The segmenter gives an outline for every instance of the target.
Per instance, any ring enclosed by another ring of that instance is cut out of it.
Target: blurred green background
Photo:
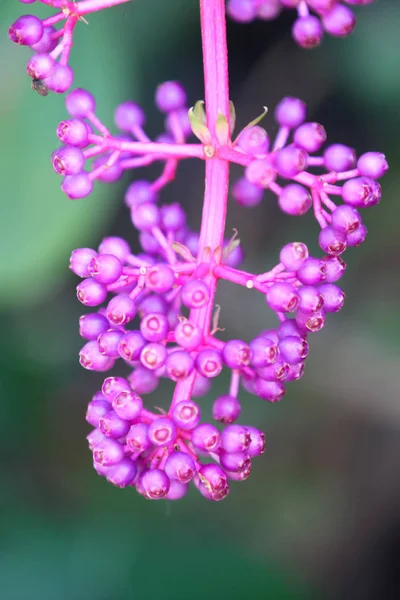
[[[348,271],[342,282],[348,298],[342,312],[329,318],[327,327],[311,341],[312,350],[304,378],[290,387],[282,403],[273,406],[242,393],[245,421],[267,431],[268,452],[255,462],[251,480],[235,486],[224,503],[209,503],[194,491],[178,503],[148,502],[131,490],[115,489],[94,473],[86,443],[85,406],[103,378],[80,368],[77,356],[81,343],[76,322],[83,311],[74,294],[76,279],[68,270],[69,254],[74,247],[97,246],[104,235],[119,234],[138,245],[121,200],[130,176],[117,186],[98,185],[90,199],[71,203],[59,192],[60,179],[52,170],[48,156],[57,145],[55,126],[66,115],[62,97],[34,95],[24,69],[30,52],[8,43],[7,26],[22,12],[48,13],[46,7],[25,8],[14,0],[2,0],[0,10],[2,28],[0,62],[2,74],[0,112],[2,146],[0,244],[0,392],[2,409],[0,519],[0,587],[2,600],[101,600],[242,598],[389,600],[400,598],[400,488],[399,317],[398,304],[400,152],[398,102],[400,90],[400,3],[396,0],[381,0],[357,11],[358,24],[354,34],[346,40],[326,39],[320,49],[310,52],[298,49],[290,39],[290,12],[274,23],[228,24],[232,94],[240,127],[252,120],[266,103],[271,109],[285,93],[308,101],[310,118],[325,124],[330,142],[348,143],[359,151],[380,150],[387,154],[392,169],[383,181],[384,196],[380,206],[363,213],[370,233],[364,246],[347,251]],[[91,17],[77,28],[72,56],[77,85],[89,88],[98,98],[98,115],[111,125],[114,105],[130,97],[141,102],[148,112],[148,132],[155,135],[163,125],[151,102],[156,84],[165,79],[180,79],[186,86],[191,104],[203,97],[197,0],[139,0]],[[261,206],[251,210],[240,209],[231,200],[227,231],[237,226],[247,255],[244,269],[258,271],[275,264],[279,247],[296,238],[315,248],[317,229],[311,216],[299,219],[282,216],[268,194]],[[270,323],[264,300],[255,294],[222,285],[218,298],[225,335],[249,338]],[[177,199],[185,205],[192,228],[199,228],[204,173],[197,162],[183,164],[176,182],[163,193],[166,203]],[[213,397],[227,389],[228,379],[220,378],[211,396],[201,401],[207,414]],[[147,406],[166,404],[172,388],[160,387]],[[270,115],[264,123],[272,134],[275,128]],[[157,176],[157,167],[145,176]]]

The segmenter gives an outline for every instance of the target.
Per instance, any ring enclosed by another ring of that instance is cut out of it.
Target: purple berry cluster
[[[96,470],[117,486],[131,485],[148,498],[178,498],[186,492],[190,479],[209,499],[220,500],[229,492],[228,479],[243,480],[251,473],[251,458],[264,451],[263,435],[255,429],[231,424],[240,417],[239,385],[268,402],[278,402],[285,394],[285,383],[301,378],[309,349],[307,336],[323,328],[327,314],[341,310],[346,295],[336,284],[347,268],[341,256],[348,246],[358,246],[367,234],[358,210],[379,203],[381,192],[377,180],[388,168],[384,155],[370,151],[357,160],[353,149],[339,144],[328,146],[320,155],[314,156],[327,141],[324,127],[306,120],[306,106],[301,100],[287,97],[276,107],[275,116],[279,129],[272,145],[267,132],[257,124],[244,129],[235,140],[218,147],[218,155],[245,166],[244,176],[233,185],[232,194],[241,206],[253,206],[261,201],[265,188],[276,194],[281,210],[290,215],[303,215],[312,208],[320,227],[319,244],[324,254],[321,258],[310,256],[306,245],[296,241],[282,247],[279,263],[267,272],[255,275],[236,269],[242,256],[234,238],[200,263],[198,257],[199,236],[187,228],[185,211],[179,204],[159,205],[158,191],[175,176],[180,149],[190,130],[185,92],[178,82],[166,82],[157,88],[156,105],[166,113],[166,133],[153,143],[143,131],[144,113],[138,105],[128,102],[117,107],[114,119],[124,137],[113,137],[95,115],[95,99],[85,90],[74,90],[65,100],[73,120],[61,122],[57,130],[58,137],[67,144],[53,153],[54,170],[65,175],[62,188],[71,199],[85,196],[91,191],[93,178],[114,182],[125,169],[163,159],[166,167],[156,181],[136,180],[128,188],[124,197],[143,252],[133,256],[128,243],[120,238],[104,238],[97,251],[85,247],[72,252],[70,268],[84,280],[77,287],[78,298],[85,306],[105,306],[80,318],[80,334],[87,341],[80,353],[80,364],[88,370],[109,371],[120,358],[131,371],[126,379],[106,378],[101,394],[97,393],[89,405],[87,419],[96,429],[88,436]],[[260,332],[254,340],[218,340],[216,321],[212,331],[198,322],[199,311],[213,310],[213,293],[211,280],[223,279],[262,292],[279,322],[278,328]],[[209,392],[211,381],[225,368],[231,371],[230,393],[214,400],[213,419],[227,425],[221,432],[213,425],[200,422],[200,406],[192,400]],[[145,411],[141,396],[154,392],[161,378],[168,378],[177,385],[168,415]],[[86,158],[100,155],[90,173],[83,171]],[[206,452],[217,464],[202,464],[201,457]],[[200,148],[203,158],[208,145],[185,145],[189,149]],[[163,155],[167,148],[179,150],[177,155]],[[91,124],[99,128],[103,136],[92,133]],[[338,206],[330,197],[342,198],[343,203]]]
[[[34,15],[22,15],[9,27],[9,38],[17,44],[30,47],[34,52],[33,56],[29,59],[26,69],[27,73],[32,79],[32,88],[45,97],[49,91],[57,93],[64,93],[72,86],[74,77],[73,71],[69,64],[70,55],[73,43],[73,34],[78,21],[85,21],[84,15],[118,4],[130,1],[128,0],[84,0],[77,2],[70,0],[38,0],[41,2],[57,9],[57,13],[46,19],[40,19]],[[19,0],[24,4],[32,4],[36,0]],[[54,26],[63,22],[62,26],[58,29]]]
[[[65,99],[70,118],[59,123],[56,134],[63,145],[52,153],[53,169],[64,177],[60,188],[72,200],[88,197],[96,180],[113,183],[129,170],[159,162],[163,165],[160,176],[153,181],[136,180],[126,189],[125,200],[133,226],[139,233],[140,253],[133,254],[127,241],[118,237],[105,237],[97,250],[82,247],[72,252],[69,268],[82,279],[76,289],[79,302],[96,310],[80,317],[79,328],[85,343],[80,352],[80,364],[90,371],[109,372],[119,360],[127,371],[126,377],[109,376],[89,403],[86,418],[94,428],[88,437],[96,471],[117,487],[131,486],[148,499],[178,499],[186,494],[190,481],[207,498],[218,502],[228,495],[230,482],[245,480],[251,473],[251,459],[265,452],[265,434],[251,426],[239,424],[242,388],[268,402],[279,402],[286,392],[285,383],[302,378],[309,349],[308,336],[324,327],[327,314],[340,311],[346,295],[337,284],[347,268],[342,256],[347,247],[360,245],[368,233],[358,210],[378,204],[382,191],[377,181],[389,169],[384,154],[369,151],[358,158],[352,148],[339,144],[326,145],[326,132],[321,124],[306,121],[306,105],[297,98],[285,97],[274,110],[278,131],[273,142],[257,118],[232,139],[236,116],[229,94],[225,15],[225,0],[199,0],[206,99],[188,110],[186,92],[178,82],[168,80],[157,87],[155,101],[165,118],[165,131],[153,141],[145,131],[145,114],[139,105],[127,101],[116,108],[114,120],[119,133],[114,136],[97,116],[95,97],[84,89],[74,89]],[[311,256],[304,242],[290,242],[281,249],[278,264],[258,275],[237,269],[244,257],[236,232],[230,239],[225,236],[230,162],[244,166],[244,175],[231,187],[232,196],[244,208],[260,204],[265,189],[275,194],[280,210],[293,217],[312,211],[320,227],[318,242],[323,256]],[[27,68],[39,93],[67,91],[73,80],[68,62],[74,25],[84,15],[128,0],[40,0],[61,11],[43,22],[32,16],[21,17],[10,29],[10,37],[18,43],[28,45],[37,51]],[[350,9],[334,0],[228,0],[228,12],[241,21],[274,17],[283,5],[299,9],[293,37],[306,48],[319,43],[324,29],[335,35],[348,34],[355,22]],[[253,340],[222,340],[218,337],[219,307],[215,306],[215,295],[220,279],[261,292],[277,319],[277,327],[261,331]],[[184,208],[177,202],[163,206],[158,198],[161,190],[174,179],[181,159],[198,158],[205,164],[205,190],[200,234],[189,229]],[[230,383],[227,393],[213,400],[212,415],[218,426],[201,421],[200,398],[210,391],[211,383],[224,369],[229,371]],[[168,411],[145,409],[142,397],[153,392],[164,377],[175,385]],[[53,24],[65,19],[64,28],[54,31]],[[347,4],[368,4],[366,0],[347,0]],[[187,141],[192,132],[200,140],[196,144]],[[310,7],[320,18],[307,14]]]
[[[356,22],[355,15],[347,5],[365,5],[370,4],[375,0],[227,0],[227,12],[232,19],[243,23],[247,23],[257,19],[269,21],[278,17],[283,9],[297,9],[297,18],[292,27],[292,36],[298,45],[304,48],[313,48],[320,45],[325,32],[336,37],[344,37],[350,34],[354,29]]]

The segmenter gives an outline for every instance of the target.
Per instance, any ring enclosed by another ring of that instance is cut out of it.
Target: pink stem
[[[229,91],[225,12],[225,0],[200,0],[200,10],[203,56],[207,125],[211,135],[213,146],[218,148],[218,141],[215,130],[216,122],[220,112],[229,121]],[[215,249],[223,247],[228,196],[229,176],[229,162],[225,159],[221,158],[215,153],[213,157],[206,160],[206,172],[205,191],[197,259],[197,264],[204,262],[212,263]],[[217,284],[217,277],[209,270],[204,281],[209,285],[210,299],[206,306],[199,309],[192,309],[190,315],[191,321],[200,326],[206,338],[210,330]],[[176,385],[171,407],[185,398],[190,398],[195,380],[195,374]]]
[[[125,3],[131,0],[84,0],[76,5],[75,13],[80,16],[114,6]]]
[[[64,29],[64,34],[62,42],[63,46],[63,49],[60,61],[60,65],[67,65],[69,57],[73,44],[73,32],[76,24],[78,20],[78,17],[69,17],[66,22]]]

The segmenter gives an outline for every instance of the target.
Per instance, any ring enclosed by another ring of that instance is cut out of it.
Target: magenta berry
[[[42,22],[36,17],[32,15],[23,15],[9,28],[9,36],[12,41],[18,44],[31,46],[39,42],[43,35],[44,31]]]
[[[188,400],[183,400],[175,405],[172,412],[172,417],[175,423],[180,429],[187,430],[191,430],[195,428],[199,423],[201,414],[200,409],[198,405],[192,401]]]

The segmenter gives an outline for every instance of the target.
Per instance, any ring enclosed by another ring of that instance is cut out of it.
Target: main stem
[[[210,293],[210,299],[206,306],[199,309],[193,309],[190,314],[191,321],[198,324],[204,333],[204,338],[209,334],[213,311],[217,282],[217,278],[212,271],[215,258],[219,262],[223,246],[228,196],[229,176],[229,160],[219,158],[214,151],[214,157],[206,159],[205,178],[205,188],[197,263],[210,263],[210,271],[205,280],[209,287]],[[226,34],[225,0],[200,0],[200,10],[204,74],[207,126],[210,132],[214,149],[218,149],[220,145],[216,134],[216,125],[219,113],[223,115],[229,124],[229,97],[228,60]],[[176,385],[172,406],[181,400],[190,398],[195,380],[195,373],[184,381]]]

